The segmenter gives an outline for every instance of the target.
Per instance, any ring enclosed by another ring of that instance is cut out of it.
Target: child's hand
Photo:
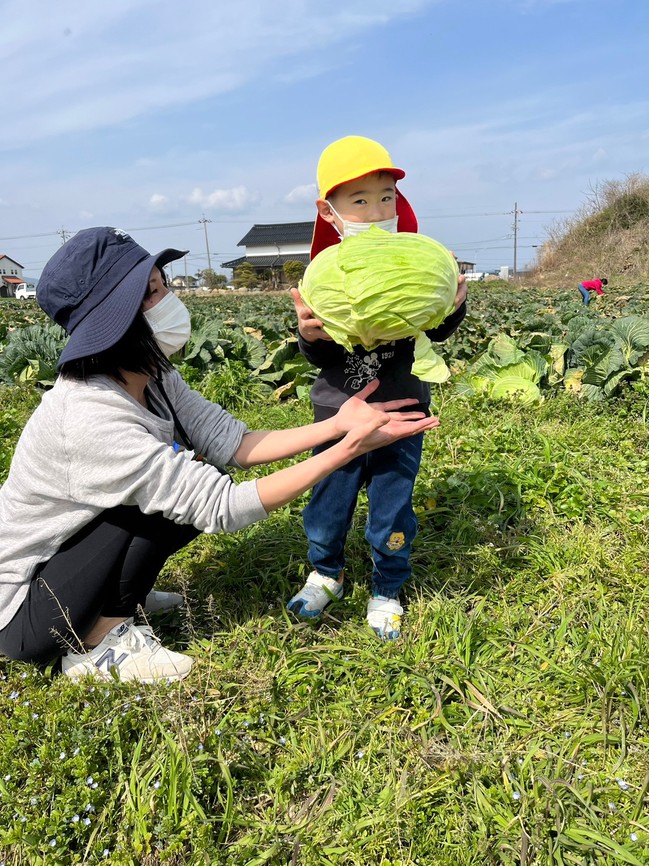
[[[317,340],[327,340],[331,341],[333,339],[324,330],[322,321],[314,317],[313,313],[304,303],[297,288],[290,289],[293,298],[298,320],[298,330],[301,336],[308,342],[314,342]]]
[[[454,305],[456,310],[466,301],[467,293],[467,287],[464,275],[459,275],[458,280],[458,285],[457,292],[455,298]]]

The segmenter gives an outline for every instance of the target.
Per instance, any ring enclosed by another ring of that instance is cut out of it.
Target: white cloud
[[[231,189],[217,189],[205,194],[201,188],[195,188],[189,197],[188,202],[204,209],[219,209],[229,211],[242,211],[259,200],[259,195],[249,192],[246,187],[241,185]]]
[[[318,195],[316,183],[312,183],[294,187],[284,198],[284,202],[291,204],[313,204]]]
[[[164,210],[169,202],[168,197],[162,194],[154,193],[149,200],[149,204],[152,209],[157,210]]]
[[[304,56],[303,75],[310,76],[316,63],[325,68],[322,57],[336,64],[335,47],[376,27],[411,16],[441,0],[402,0],[398,5],[389,0],[348,0],[342,7],[314,4],[308,0],[241,0],[228,5],[207,0],[187,0],[182,6],[182,26],[170,26],[170,16],[177,18],[177,7],[168,0],[114,0],[109,4],[81,3],[76,0],[29,0],[5,0],[3,11],[3,40],[6,47],[1,70],[3,92],[12,94],[12,123],[0,128],[0,149],[11,149],[58,134],[111,127],[145,115],[224,94],[261,77],[285,74],[288,60],[297,67],[295,60]]]

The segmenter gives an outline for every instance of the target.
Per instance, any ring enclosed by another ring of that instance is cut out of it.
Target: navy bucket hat
[[[69,334],[70,338],[59,359],[57,368],[67,361],[98,354],[116,344],[128,330],[143,302],[154,265],[161,268],[167,263],[183,257],[187,252],[168,248],[153,256],[132,239],[126,232],[110,227],[97,227],[79,231],[56,252],[45,265],[37,286],[37,300],[42,309]]]

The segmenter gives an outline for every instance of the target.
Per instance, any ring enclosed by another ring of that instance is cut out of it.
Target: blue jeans
[[[413,488],[421,461],[423,433],[374,451],[355,459],[315,485],[311,498],[303,513],[304,527],[309,542],[308,557],[314,569],[324,576],[338,578],[345,564],[344,547],[355,509],[359,491],[366,485],[369,507],[365,536],[371,547],[373,561],[372,592],[395,599],[411,573],[410,552],[417,530],[417,519],[412,506]],[[328,443],[315,449],[318,454],[333,443]]]
[[[590,299],[590,295],[589,290],[584,287],[583,283],[579,283],[579,290],[583,297],[583,303],[588,306]]]

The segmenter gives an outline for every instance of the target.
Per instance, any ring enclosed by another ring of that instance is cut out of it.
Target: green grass
[[[462,400],[442,388],[436,396],[442,427],[429,435],[414,498],[420,522],[401,642],[383,645],[363,625],[370,565],[363,530],[365,503],[361,501],[348,544],[347,593],[318,624],[297,622],[282,606],[307,569],[299,502],[278,511],[269,520],[232,536],[201,537],[166,565],[162,583],[187,593],[188,610],[158,617],[155,626],[166,642],[189,652],[197,660],[189,679],[177,685],[144,687],[122,684],[77,684],[32,666],[2,662],[0,689],[0,862],[8,864],[273,864],[309,866],[536,864],[649,864],[648,532],[646,394],[640,389],[607,404],[584,404],[567,395],[548,400],[537,409]],[[255,426],[287,426],[310,419],[307,403],[250,408],[243,417]]]

